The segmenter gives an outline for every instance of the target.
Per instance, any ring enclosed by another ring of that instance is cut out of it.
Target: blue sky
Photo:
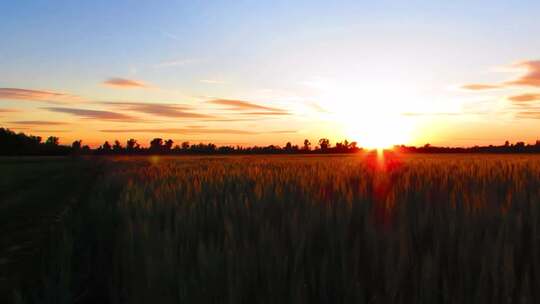
[[[127,132],[114,134],[103,130],[148,130],[134,133],[142,141],[160,135],[159,129],[178,140],[212,141],[225,144],[240,143],[270,144],[326,136],[339,141],[346,137],[370,145],[428,142],[455,145],[477,143],[498,143],[505,140],[535,140],[539,120],[533,115],[522,115],[524,107],[507,100],[513,95],[537,93],[539,87],[532,85],[510,85],[491,90],[461,90],[461,86],[472,83],[501,83],[534,72],[535,65],[516,65],[538,60],[540,47],[540,24],[537,20],[540,3],[531,1],[454,1],[447,3],[431,1],[379,1],[371,3],[356,1],[302,1],[186,1],[171,3],[152,1],[5,1],[0,4],[0,36],[0,88],[56,92],[79,97],[60,101],[61,107],[97,111],[130,113],[138,121],[78,116],[71,112],[50,110],[58,107],[58,101],[32,95],[14,96],[13,91],[0,92],[0,125],[31,133],[48,134],[60,130],[66,143],[81,137],[94,144],[117,137],[124,140]],[[121,103],[169,104],[201,114],[211,115],[213,119],[196,119],[192,117],[155,115],[156,111],[138,112]],[[281,109],[287,114],[239,112],[209,101],[222,99],[243,101],[254,105]],[[103,83],[112,78],[132,80],[145,86],[111,86]],[[222,130],[254,130],[249,134],[227,133]],[[526,111],[536,112],[534,100],[527,104]],[[200,133],[190,130],[192,126],[209,130]]]

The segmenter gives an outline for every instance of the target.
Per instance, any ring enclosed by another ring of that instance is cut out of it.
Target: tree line
[[[496,145],[480,146],[476,145],[471,147],[439,147],[426,144],[420,147],[400,145],[393,148],[394,151],[405,153],[540,153],[540,140],[536,140],[535,144],[528,144],[522,141],[519,141],[515,143],[511,143],[507,141],[502,145]]]
[[[124,144],[117,140],[111,143],[107,141],[95,149],[83,144],[82,140],[76,140],[70,145],[60,145],[58,137],[51,136],[44,140],[38,136],[27,135],[21,132],[17,133],[6,128],[0,128],[0,155],[102,155],[152,155],[157,154],[170,155],[193,154],[309,154],[355,153],[365,150],[356,142],[342,141],[332,145],[329,139],[321,138],[316,144],[312,144],[309,139],[304,140],[302,145],[298,145],[288,142],[283,146],[276,145],[244,147],[227,145],[223,146],[218,146],[212,143],[191,144],[187,141],[176,144],[172,139],[153,138],[147,147],[142,146],[136,139],[129,139]],[[400,145],[393,148],[394,151],[405,153],[540,153],[540,139],[534,144],[527,144],[523,142],[512,144],[507,141],[502,145],[476,146],[464,148],[456,147],[439,147],[428,144],[420,147]]]
[[[235,146],[230,145],[218,146],[212,143],[203,144],[205,143],[191,144],[187,141],[177,144],[171,139],[154,138],[149,143],[149,147],[142,147],[136,139],[129,139],[124,146],[116,139],[112,145],[107,140],[99,147],[90,151],[94,154],[100,155],[115,154],[216,154],[279,154],[312,153],[356,153],[362,149],[358,147],[356,142],[350,142],[346,140],[339,142],[332,146],[329,139],[323,138],[318,141],[318,145],[313,146],[309,140],[305,139],[302,146],[294,145],[289,141],[283,146],[276,145],[243,147],[239,145]],[[88,152],[84,147],[81,148],[80,141],[76,141],[72,147],[73,151]]]
[[[113,142],[106,141],[95,149],[83,144],[83,140],[76,140],[70,145],[59,145],[59,137],[51,136],[44,141],[41,137],[17,133],[5,128],[0,128],[0,155],[116,155],[132,155],[171,154],[273,154],[318,153],[355,153],[362,150],[356,143],[345,140],[332,146],[329,139],[323,138],[318,141],[317,145],[314,145],[306,138],[301,146],[288,142],[283,146],[276,145],[243,147],[245,146],[233,145],[218,146],[212,143],[203,143],[191,144],[187,141],[176,144],[172,139],[153,138],[147,147],[142,146],[136,139],[129,139],[124,144],[117,140]]]

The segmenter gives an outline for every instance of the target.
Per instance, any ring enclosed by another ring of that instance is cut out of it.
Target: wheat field
[[[372,154],[342,156],[289,156],[165,157],[115,158],[102,162],[103,174],[86,199],[71,208],[45,258],[42,285],[21,301],[128,303],[533,303],[540,298],[540,157],[529,155],[386,155],[384,159]]]

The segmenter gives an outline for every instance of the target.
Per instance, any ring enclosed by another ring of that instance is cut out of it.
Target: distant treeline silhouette
[[[17,133],[6,128],[0,128],[0,155],[8,156],[27,155],[45,156],[50,155],[154,155],[158,154],[167,155],[196,154],[320,154],[343,153],[355,153],[365,150],[356,143],[345,140],[332,146],[330,140],[322,137],[315,146],[306,138],[301,146],[288,142],[283,146],[276,145],[243,147],[244,146],[220,146],[210,143],[191,144],[187,141],[177,144],[171,139],[154,138],[150,142],[148,147],[141,146],[136,139],[129,139],[124,145],[116,139],[112,144],[107,141],[97,148],[93,149],[87,145],[83,145],[82,140],[75,140],[71,146],[59,145],[59,137],[51,136],[44,141],[41,137]],[[456,147],[438,147],[427,144],[421,147],[400,145],[394,146],[393,150],[404,153],[540,153],[540,139],[533,145],[520,142],[512,144],[507,141],[502,146],[477,146],[464,148]]]
[[[72,153],[72,148],[68,146],[59,145],[59,138],[57,137],[51,136],[43,142],[41,137],[37,136],[27,135],[23,133],[16,133],[8,129],[0,128],[0,155],[66,155]]]

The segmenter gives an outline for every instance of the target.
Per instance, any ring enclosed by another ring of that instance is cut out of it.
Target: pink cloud
[[[508,81],[502,83],[488,84],[466,84],[461,87],[468,90],[486,90],[506,87],[511,86],[525,86],[540,87],[540,60],[529,60],[527,61],[523,61],[512,66],[519,68],[524,69],[525,73],[516,79]]]
[[[69,102],[79,102],[84,100],[81,97],[65,93],[46,90],[18,89],[20,88],[0,88],[0,99],[11,100],[21,100],[38,101],[54,103]]]
[[[508,97],[508,99],[514,102],[527,102],[540,100],[540,93],[526,93],[528,94],[524,94],[512,96]]]
[[[527,86],[540,87],[540,60],[536,60],[532,61],[525,61],[517,64],[516,66],[526,69],[527,72],[517,79],[512,81],[507,82],[508,85],[514,85]]]
[[[108,111],[86,109],[72,108],[52,107],[48,107],[47,110],[60,113],[64,113],[86,119],[105,120],[110,121],[131,122],[135,122],[142,121],[141,119],[128,115],[120,113]]]
[[[134,80],[121,78],[111,78],[103,82],[105,85],[116,88],[149,88],[150,86],[141,81]]]

